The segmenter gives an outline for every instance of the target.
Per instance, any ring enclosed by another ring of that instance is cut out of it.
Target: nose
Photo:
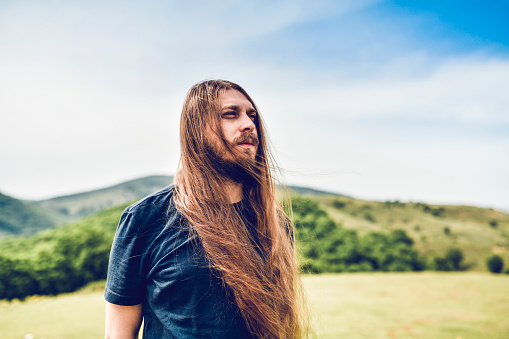
[[[241,116],[240,121],[240,128],[241,132],[252,132],[256,130],[256,126],[253,120],[249,117],[247,113],[243,113]]]

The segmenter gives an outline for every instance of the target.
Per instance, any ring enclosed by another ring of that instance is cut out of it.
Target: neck
[[[226,183],[225,184],[225,191],[230,201],[231,204],[236,203],[242,200],[243,195],[242,190],[242,185],[243,184],[230,181]]]

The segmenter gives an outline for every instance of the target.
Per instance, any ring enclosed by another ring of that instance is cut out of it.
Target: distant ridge
[[[310,195],[308,194],[315,195],[330,195],[340,197],[349,197],[349,196],[337,193],[330,192],[321,190],[319,190],[307,187],[296,186],[290,185],[285,186],[290,190],[303,195]]]
[[[133,202],[161,189],[173,183],[173,176],[149,176],[132,180],[108,187],[95,190],[37,201],[22,201],[0,193],[0,237],[15,235],[29,235],[45,229],[54,227],[65,223],[74,221],[94,214],[104,209],[122,204]]]
[[[0,237],[11,235],[29,235],[41,230],[77,220],[94,214],[105,209],[122,204],[133,202],[161,189],[173,183],[174,177],[165,175],[153,175],[124,182],[104,188],[36,201],[23,201],[4,195],[0,194]],[[288,189],[298,194],[307,195],[325,195],[341,197],[347,196],[306,187],[288,185]]]
[[[121,204],[131,202],[141,198],[167,186],[173,182],[173,176],[164,176],[151,176],[135,179],[112,186],[100,189],[38,201],[32,203],[47,210],[51,211],[60,215],[68,221],[75,220],[91,215],[101,210]]]
[[[52,215],[42,208],[0,193],[0,237],[11,235],[28,235],[44,229],[52,227],[58,224],[58,216]]]
[[[123,190],[128,189],[128,191],[133,191],[146,192],[147,188],[151,186],[158,187],[162,184],[169,185],[173,182],[173,176],[157,175],[134,179],[111,186],[90,191],[82,192],[36,201],[31,202],[38,203],[52,202],[59,201],[66,201],[70,199],[77,199],[77,200],[94,195],[100,195],[104,193],[110,192],[114,190]]]

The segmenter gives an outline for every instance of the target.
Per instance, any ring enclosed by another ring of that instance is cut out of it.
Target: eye
[[[233,111],[228,111],[222,114],[223,119],[224,118],[227,119],[232,119],[236,117],[237,113]]]
[[[255,122],[257,119],[257,113],[254,111],[250,112],[249,111],[248,115],[253,122]]]

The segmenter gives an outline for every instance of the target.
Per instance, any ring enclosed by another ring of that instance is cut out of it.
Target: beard
[[[215,143],[210,143],[205,146],[208,158],[210,159],[215,169],[219,175],[233,182],[249,186],[255,185],[256,181],[255,175],[256,163],[255,158],[254,160],[247,150],[245,156],[236,157],[236,159],[231,160],[226,157],[228,151],[224,149],[220,148],[220,146]]]

